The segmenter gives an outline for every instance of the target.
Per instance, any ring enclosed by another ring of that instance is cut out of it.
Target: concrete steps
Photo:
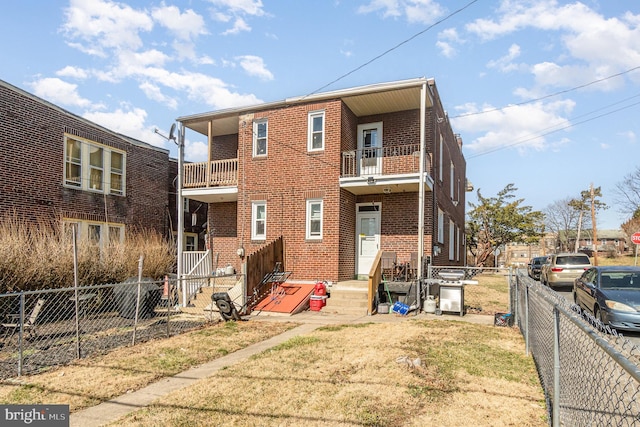
[[[368,281],[361,281],[353,280],[351,281],[339,282],[328,288],[329,298],[327,298],[326,305],[322,310],[329,312],[343,314],[351,314],[366,315],[368,307]]]

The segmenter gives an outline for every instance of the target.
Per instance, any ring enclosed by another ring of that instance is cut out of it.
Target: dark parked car
[[[560,253],[551,255],[550,254],[549,261],[542,266],[540,277],[541,283],[553,288],[564,286],[569,287],[573,286],[574,280],[578,277],[591,266],[590,258],[585,253]]]
[[[542,266],[544,264],[547,262],[548,258],[547,256],[536,257],[532,258],[528,264],[528,276],[536,280],[539,280]]]
[[[640,331],[640,267],[626,266],[598,266],[589,269],[574,282],[573,291],[574,302],[578,305],[593,313],[596,318],[615,329],[631,331]]]

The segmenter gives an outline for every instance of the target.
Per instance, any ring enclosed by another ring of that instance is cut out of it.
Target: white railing
[[[209,285],[209,279],[213,274],[213,268],[212,263],[211,250],[205,251],[187,251],[183,252],[183,261],[184,271],[188,272],[184,276],[185,279],[190,279],[182,281],[185,287],[187,300],[186,304],[199,292],[201,288]],[[181,287],[181,295],[185,295],[183,291]]]
[[[419,172],[420,156],[420,144],[408,144],[406,145],[390,146],[371,148],[367,148],[342,152],[341,177],[357,177],[365,175],[389,175]],[[430,174],[430,156],[425,156],[425,171]]]

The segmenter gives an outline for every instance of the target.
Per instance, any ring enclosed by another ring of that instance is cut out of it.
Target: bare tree
[[[569,238],[574,232],[577,234],[578,227],[584,229],[590,227],[590,218],[583,215],[586,207],[582,210],[579,209],[574,199],[567,197],[563,199],[555,201],[546,207],[544,211],[545,217],[545,227],[546,231],[553,233],[557,236],[557,242],[556,247],[563,251],[568,251],[570,243]],[[582,215],[582,223],[580,223]]]
[[[626,214],[630,219],[640,208],[640,165],[635,171],[626,175],[621,182],[617,183],[614,190],[616,197],[615,201],[619,212]]]

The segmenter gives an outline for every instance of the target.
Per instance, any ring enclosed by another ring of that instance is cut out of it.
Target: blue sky
[[[640,2],[625,0],[550,1],[546,0],[326,0],[236,0],[136,1],[79,0],[57,1],[23,0],[5,2],[0,37],[2,41],[0,78],[101,125],[171,151],[176,156],[175,146],[153,132],[157,128],[166,134],[176,117],[220,109],[274,101],[309,93],[418,77],[434,78],[455,131],[463,137],[468,179],[486,196],[493,196],[511,182],[518,188],[517,196],[538,211],[555,201],[578,196],[592,184],[602,187],[603,200],[611,207],[598,215],[599,228],[617,228],[627,217],[616,208],[614,187],[640,165]],[[206,138],[187,132],[186,160],[206,160]],[[467,195],[469,201],[475,201],[475,191]]]

